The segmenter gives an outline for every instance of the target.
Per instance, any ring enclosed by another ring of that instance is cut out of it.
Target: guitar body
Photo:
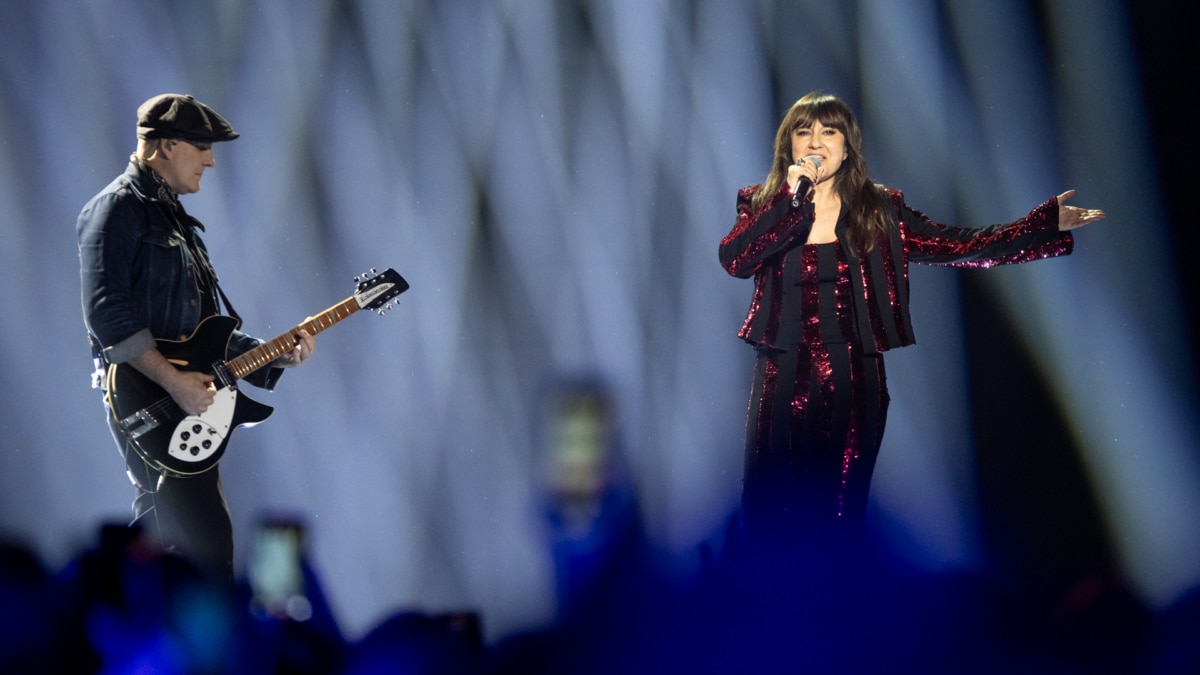
[[[363,308],[381,313],[392,306],[391,301],[409,288],[408,282],[392,268],[378,274],[372,269],[357,286],[353,295],[273,339],[235,357],[228,356],[230,339],[240,322],[228,316],[214,316],[204,319],[190,336],[181,340],[157,340],[157,347],[166,359],[181,370],[201,372],[214,375],[215,401],[202,415],[187,415],[162,388],[128,364],[112,364],[107,368],[105,387],[111,412],[132,447],[143,460],[162,473],[180,477],[195,476],[216,466],[223,454],[233,429],[243,426],[252,426],[268,418],[274,409],[242,395],[237,386],[238,380],[274,362],[295,348],[300,330],[314,336]]]
[[[224,452],[233,430],[241,426],[251,426],[265,420],[274,409],[241,394],[234,379],[223,373],[230,337],[239,324],[235,319],[225,316],[213,316],[204,319],[191,336],[181,341],[157,340],[157,347],[164,357],[182,370],[203,372],[215,376],[217,390],[214,403],[201,415],[186,415],[162,388],[128,364],[110,364],[107,376],[107,388],[112,413],[125,432],[130,444],[142,459],[161,472],[178,477],[194,476],[209,470],[217,464]]]

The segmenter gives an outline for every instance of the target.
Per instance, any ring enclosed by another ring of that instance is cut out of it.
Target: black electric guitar
[[[297,333],[302,330],[314,335],[329,328],[361,309],[382,310],[385,304],[409,288],[409,284],[395,270],[389,269],[359,283],[354,295],[277,337],[227,361],[229,341],[239,322],[231,317],[218,315],[205,318],[191,335],[181,340],[157,340],[157,347],[167,360],[182,370],[203,372],[214,376],[215,400],[202,415],[187,415],[162,388],[128,364],[111,364],[106,372],[106,390],[113,415],[142,459],[165,474],[184,477],[200,474],[217,466],[234,428],[259,424],[272,413],[273,407],[254,401],[238,392],[237,381],[270,364],[297,345]]]

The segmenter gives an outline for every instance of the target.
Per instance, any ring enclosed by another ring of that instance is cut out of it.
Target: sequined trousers
[[[889,399],[882,356],[864,356],[854,322],[847,262],[838,243],[804,245],[798,306],[790,307],[787,319],[802,321],[802,346],[788,351],[759,347],[748,412],[743,499],[743,523],[746,536],[780,542],[859,533],[864,519],[871,477],[879,451]]]

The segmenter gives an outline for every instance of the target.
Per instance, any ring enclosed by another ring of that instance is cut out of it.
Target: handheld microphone
[[[802,176],[799,180],[793,192],[793,197],[792,204],[793,208],[798,208],[802,198],[812,186],[812,181],[806,176]],[[816,155],[810,155],[804,158],[806,161],[812,161],[819,170],[822,165],[821,157]]]

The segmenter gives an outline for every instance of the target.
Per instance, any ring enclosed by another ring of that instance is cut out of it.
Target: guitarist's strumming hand
[[[198,372],[176,370],[177,375],[172,382],[163,386],[181,408],[190,415],[198,415],[204,413],[213,402],[217,390],[214,384],[214,376]]]
[[[271,365],[275,367],[284,368],[299,366],[310,358],[315,350],[316,341],[315,337],[303,330],[299,330],[296,335],[297,340],[295,348],[291,351],[279,357]]]
[[[213,403],[216,390],[213,376],[205,373],[180,370],[173,365],[156,349],[152,349],[130,360],[130,364],[165,390],[184,412],[190,415],[201,415]]]

